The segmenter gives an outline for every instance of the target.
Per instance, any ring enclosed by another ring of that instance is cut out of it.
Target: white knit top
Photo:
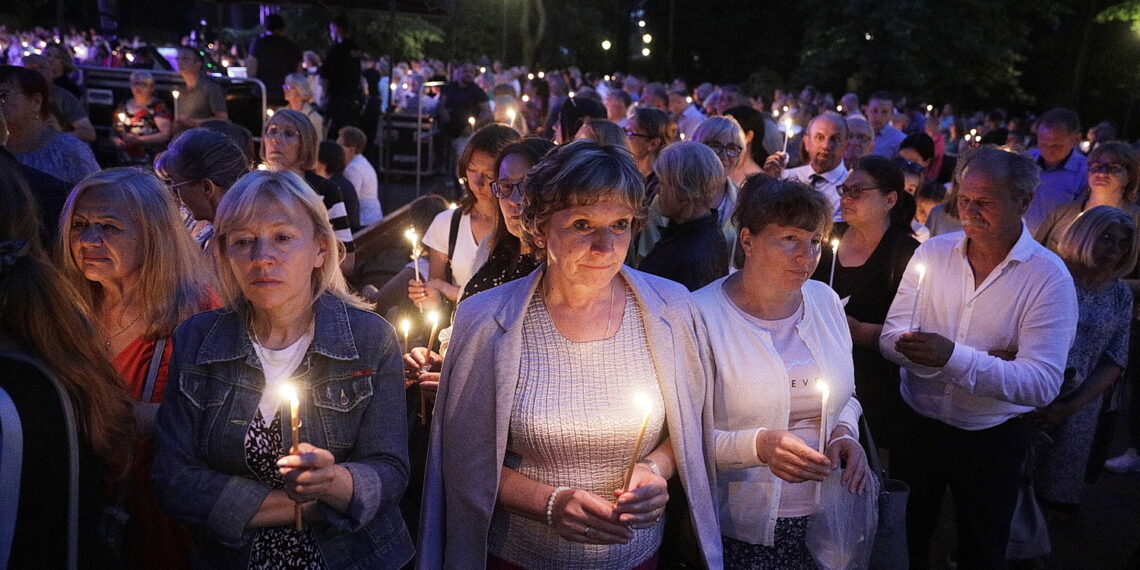
[[[620,489],[644,414],[635,403],[635,395],[646,394],[653,407],[639,458],[654,450],[665,435],[664,404],[653,365],[648,352],[647,339],[640,309],[627,289],[624,315],[617,333],[608,339],[586,342],[570,342],[556,329],[540,293],[534,294],[523,322],[520,375],[509,430],[505,465],[532,479],[550,485],[584,489],[613,502],[615,490]],[[625,545],[588,545],[565,540],[543,522],[535,521],[497,509],[493,515],[489,541],[489,553],[527,569],[557,568],[566,569],[633,568],[648,559],[660,546],[663,524],[634,532],[634,538]]]

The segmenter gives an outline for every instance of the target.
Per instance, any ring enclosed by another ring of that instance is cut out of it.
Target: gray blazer
[[[471,297],[459,306],[449,350],[443,367],[431,437],[422,507],[418,569],[483,568],[486,563],[488,535],[506,448],[509,424],[520,366],[524,315],[545,267],[528,276]],[[715,466],[712,441],[713,428],[711,379],[707,335],[686,290],[678,284],[624,267],[621,272],[642,310],[650,351],[666,406],[666,420],[678,466],[678,473],[690,506],[689,516],[706,565],[713,569],[722,567],[721,541],[715,501]]]

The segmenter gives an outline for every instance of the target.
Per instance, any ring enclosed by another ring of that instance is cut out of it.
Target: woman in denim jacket
[[[158,453],[153,471],[162,506],[169,515],[195,526],[195,564],[208,567],[289,568],[400,568],[411,558],[414,549],[397,507],[408,478],[403,389],[399,351],[393,330],[349,292],[337,264],[343,254],[319,197],[294,173],[256,171],[239,180],[220,202],[216,221],[217,265],[226,309],[194,316],[175,331],[171,379],[157,422]],[[280,396],[287,381],[300,397],[300,433],[298,451],[291,453],[290,402]],[[296,504],[303,518],[303,531],[293,530]]]

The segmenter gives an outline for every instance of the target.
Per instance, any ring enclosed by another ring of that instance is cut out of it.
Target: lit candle
[[[917,331],[916,326],[917,315],[920,305],[920,300],[922,292],[922,285],[925,277],[926,269],[923,264],[916,265],[916,270],[918,274],[918,281],[915,292],[915,297],[908,331]]]
[[[179,90],[172,90],[173,104],[173,117],[176,122],[179,114],[179,104],[178,102],[180,94]]]
[[[837,112],[842,113],[843,111],[843,106],[838,104],[836,108]]]
[[[777,110],[773,110],[772,112],[772,116],[776,119],[779,115],[779,111]]]
[[[644,410],[643,418],[630,459],[622,491],[623,494],[629,491],[633,470],[639,457],[639,453],[651,414],[653,409],[652,403],[645,394],[637,394],[634,399],[637,406]]]
[[[535,79],[535,74],[533,73],[528,73],[527,78],[532,81]]]
[[[787,151],[787,148],[790,136],[792,131],[793,121],[791,117],[786,117],[784,120],[785,131],[785,135],[783,147],[783,151],[786,155]]]
[[[267,118],[271,118],[275,115],[275,110],[273,109],[267,109],[266,112]]]
[[[972,139],[972,135],[970,134],[966,134],[964,138],[967,143],[969,143]]]
[[[400,321],[400,327],[403,334],[404,340],[404,348],[403,353],[410,353],[410,344],[409,337],[410,339],[411,322],[409,319],[405,318]]]
[[[521,99],[523,103],[527,103],[531,100],[530,99],[529,95],[525,94],[523,95],[522,95]]]
[[[117,116],[119,122],[126,126],[127,120],[128,118],[126,113],[122,112],[120,112]]]
[[[819,437],[818,450],[821,454],[825,453],[825,447],[827,440],[828,428],[828,406],[830,394],[830,389],[827,383],[822,380],[817,380],[817,389],[821,394],[821,413]],[[815,503],[819,504],[822,482],[816,486],[815,495]]]
[[[513,108],[509,108],[507,111],[507,115],[509,120],[509,126],[514,128],[517,115],[517,111]]]
[[[429,353],[431,350],[436,338],[440,321],[440,315],[438,311],[430,311],[427,315],[427,319],[431,323],[431,327],[427,346]]]
[[[476,118],[472,116],[468,118],[468,124],[473,131],[476,123]]]
[[[299,454],[300,432],[299,402],[298,395],[295,389],[291,384],[286,383],[281,386],[280,390],[282,398],[289,401],[290,409],[290,420],[292,444],[290,451],[291,456]],[[303,530],[301,503],[295,503],[294,520],[294,529],[299,532]]]
[[[545,73],[543,71],[539,71],[537,75],[538,78],[541,79],[545,77]]]
[[[411,244],[411,258],[414,268],[415,278],[416,282],[421,280],[418,264],[419,259],[422,254],[419,237],[414,228],[410,228],[405,232],[405,236]]]
[[[829,282],[829,287],[835,288],[833,284],[837,260],[837,251],[840,244],[840,239],[833,239],[831,242],[832,254],[832,258],[830,270]]]

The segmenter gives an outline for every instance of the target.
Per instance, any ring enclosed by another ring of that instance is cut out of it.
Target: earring
[[[537,238],[536,240],[535,238],[535,245],[540,248],[544,248],[545,246],[545,242],[541,238]]]

